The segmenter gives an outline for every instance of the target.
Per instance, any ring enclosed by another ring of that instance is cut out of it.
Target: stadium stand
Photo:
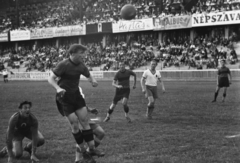
[[[158,57],[162,62],[162,68],[167,68],[172,67],[177,68],[185,66],[189,69],[216,68],[218,65],[218,59],[225,58],[230,65],[238,64],[238,51],[235,50],[240,37],[240,31],[238,23],[237,25],[229,26],[228,37],[225,36],[225,26],[207,28],[204,27],[195,29],[195,37],[190,39],[190,29],[166,31],[162,33],[162,42],[159,44],[158,35],[158,31],[121,34],[106,36],[111,38],[103,46],[102,39],[95,38],[92,40],[84,39],[83,44],[89,47],[85,61],[91,70],[98,66],[102,70],[117,69],[119,61],[125,61],[130,69],[137,69],[147,65],[150,60],[154,57]],[[157,0],[80,0],[42,0],[26,1],[18,0],[9,2],[1,0],[1,4],[0,21],[0,33],[17,30],[27,30],[42,29],[50,27],[60,27],[83,24],[92,24],[108,22],[115,23],[121,20],[120,15],[120,10],[122,6],[128,3],[135,5],[137,12],[136,19],[174,17],[188,15],[214,13],[228,11],[240,10],[240,0],[165,0],[161,1]],[[54,67],[57,62],[67,57],[67,50],[70,44],[77,41],[73,38],[70,42],[61,44],[52,43],[48,40],[42,40],[37,42],[46,42],[36,46],[34,40],[25,44],[18,45],[17,49],[14,43],[6,43],[0,46],[0,56],[4,56],[1,60],[7,63],[9,67],[15,68],[23,66],[26,71],[46,71]],[[72,38],[64,38],[70,40]]]

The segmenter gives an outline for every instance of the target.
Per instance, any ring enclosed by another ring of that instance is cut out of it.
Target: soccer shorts
[[[148,97],[152,96],[155,100],[156,99],[158,98],[157,87],[158,86],[152,86],[146,85],[146,89],[147,97]]]
[[[222,88],[223,87],[229,87],[229,81],[228,77],[220,77],[218,83],[218,87]]]
[[[5,79],[8,78],[8,75],[3,75],[4,80]]]
[[[22,130],[16,129],[14,131],[13,137],[13,141],[22,141],[26,136],[28,139],[32,139],[32,134],[30,130],[20,131]]]
[[[77,91],[72,93],[66,92],[65,93],[62,98],[59,94],[56,94],[56,98],[57,104],[58,109],[61,115],[67,116],[79,109],[80,109],[86,106],[85,100],[84,99],[80,93],[78,89]]]
[[[58,100],[56,100],[57,107],[59,112],[62,116],[66,116],[65,115],[63,111],[62,106]],[[89,124],[91,129],[94,130],[98,127],[100,126],[100,125],[93,121],[89,120]]]
[[[130,93],[130,88],[119,88],[121,89],[117,88],[116,87],[115,95],[113,101],[114,104],[117,104],[117,102],[124,98],[127,98],[128,100]]]

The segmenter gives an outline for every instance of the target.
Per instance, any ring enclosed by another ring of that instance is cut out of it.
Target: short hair
[[[28,105],[26,104],[30,105],[30,108],[32,106],[32,102],[28,101],[25,101],[21,102],[18,108],[21,109],[22,109],[23,104],[24,105]]]
[[[88,48],[80,44],[74,44],[72,45],[71,45],[68,51],[70,54],[76,53],[80,50],[84,51],[88,50],[86,49]]]
[[[221,59],[220,62],[224,62],[225,64],[226,60],[225,59]]]
[[[126,62],[124,61],[120,61],[119,64],[122,64],[126,65]]]
[[[150,61],[153,62],[154,62],[158,63],[159,61],[159,59],[158,58],[154,58]]]

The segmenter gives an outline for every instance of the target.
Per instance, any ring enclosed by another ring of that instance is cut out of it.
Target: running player
[[[28,101],[25,101],[19,104],[19,112],[16,113],[12,115],[9,121],[9,126],[8,124],[6,143],[7,146],[2,149],[0,153],[0,157],[4,157],[7,153],[8,155],[8,163],[13,163],[13,162],[15,158],[19,158],[23,155],[23,150],[27,151],[31,156],[31,160],[34,161],[39,161],[39,160],[36,156],[36,151],[37,147],[41,146],[45,143],[43,135],[38,131],[38,121],[37,119],[31,112],[32,103]],[[29,143],[23,148],[22,146],[22,142],[25,137],[33,141]]]
[[[90,119],[89,122],[89,124],[92,130],[93,130],[95,145],[95,147],[98,147],[100,145],[101,141],[103,138],[105,134],[105,133],[101,126],[95,122]],[[76,154],[75,163],[80,163],[81,157],[81,156],[90,163],[90,162],[94,163],[96,161],[90,156],[89,156],[87,151],[83,143],[80,147],[77,143],[76,145]],[[65,116],[61,105],[56,98],[56,102],[58,110],[62,116]],[[87,107],[88,111],[89,112],[96,115],[98,114],[98,110],[94,108]],[[78,128],[78,126],[81,130],[83,129],[80,123],[74,123],[74,128]],[[85,99],[85,95],[84,95],[82,90],[80,86],[79,88],[80,92],[83,98]],[[76,115],[75,117],[75,121],[73,122],[78,122],[78,119]]]
[[[125,113],[125,116],[128,122],[129,122],[130,124],[131,120],[129,116],[128,117],[129,109],[128,105],[127,105],[130,93],[130,76],[134,76],[134,82],[133,89],[137,88],[136,87],[136,75],[133,71],[126,69],[125,68],[125,64],[126,63],[122,62],[120,64],[120,69],[116,74],[112,83],[113,86],[116,87],[116,90],[114,98],[112,104],[111,104],[106,117],[104,120],[104,122],[106,122],[110,120],[110,116],[112,113],[118,102],[119,101],[122,99],[123,108]]]
[[[217,85],[216,90],[214,96],[214,100],[211,102],[216,102],[217,97],[220,89],[223,88],[224,88],[223,96],[222,98],[222,102],[224,102],[227,94],[227,88],[230,86],[231,82],[232,79],[230,70],[225,65],[225,60],[223,59],[221,60],[220,61],[220,68],[218,68],[217,81]]]
[[[83,62],[87,48],[82,45],[78,44],[74,44],[70,46],[69,51],[70,57],[58,63],[51,73],[48,82],[56,89],[57,93],[57,99],[63,108],[63,112],[66,117],[71,125],[73,135],[78,145],[81,146],[85,140],[90,148],[89,154],[93,155],[102,156],[102,153],[96,150],[95,147],[93,132],[88,122],[88,112],[86,106],[85,100],[80,93],[78,85],[79,85],[80,77],[83,74],[95,88],[98,84],[94,77],[92,76],[87,68]],[[79,120],[83,130],[75,127],[74,123],[78,123]],[[58,82],[56,82],[56,78],[61,78]],[[77,116],[78,120],[74,117]]]
[[[154,109],[155,102],[158,97],[157,88],[157,83],[158,81],[162,83],[162,89],[164,93],[165,91],[165,89],[163,81],[161,81],[161,75],[159,71],[156,71],[156,67],[158,63],[159,62],[155,59],[151,61],[151,68],[145,71],[144,72],[141,79],[141,83],[142,91],[144,94],[148,99],[148,103],[146,115],[148,119],[152,119],[152,113]]]

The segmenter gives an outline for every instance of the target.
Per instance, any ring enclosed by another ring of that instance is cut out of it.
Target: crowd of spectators
[[[132,46],[129,46],[125,43],[121,43],[117,46],[108,46],[104,48],[101,47],[100,44],[87,44],[88,50],[84,59],[84,61],[89,69],[92,70],[93,67],[100,67],[102,66],[105,71],[110,69],[115,70],[119,68],[119,62],[125,62],[130,69],[134,69],[147,64],[154,57],[153,48],[148,49],[143,45],[136,43]],[[37,48],[35,50],[23,47],[20,48],[16,51],[12,49],[5,49],[2,53],[10,59],[4,60],[4,62],[8,62],[8,66],[12,68],[18,68],[22,66],[26,67],[26,71],[31,71],[35,70],[44,72],[50,70],[55,67],[58,62],[69,57],[67,50],[69,48],[69,44],[64,46],[57,48],[53,46],[45,46]]]
[[[240,10],[240,0],[199,0],[197,4],[193,6],[191,10],[187,11],[184,6],[183,0],[165,0],[161,3],[156,0],[85,0],[81,1],[77,0],[59,0],[55,1],[51,1],[43,3],[31,4],[25,5],[21,5],[17,8],[15,7],[9,7],[6,12],[5,16],[0,16],[0,31],[12,29],[11,30],[22,28],[20,29],[26,29],[50,27],[55,27],[87,23],[89,24],[99,22],[113,22],[117,21],[121,19],[120,15],[120,11],[122,7],[126,4],[132,4],[137,8],[136,15],[136,19],[143,18],[161,17],[165,16],[178,15],[182,15],[198,13],[203,13],[223,11],[236,10]]]
[[[227,11],[240,10],[240,0],[199,0],[197,4],[197,5],[192,7],[191,12],[193,14],[205,13],[216,12],[222,12]]]
[[[230,64],[236,64],[238,61],[238,57],[236,52],[233,46],[234,38],[236,37],[234,32],[232,36],[228,39],[220,36],[224,35],[217,35],[213,37],[201,36],[196,37],[192,43],[188,37],[182,38],[181,37],[176,39],[166,38],[166,42],[161,46],[159,48],[160,52],[158,55],[159,59],[161,59],[163,63],[163,68],[172,66],[179,67],[182,65],[188,66],[189,70],[191,68],[201,69],[206,68],[217,68],[219,59],[224,59]]]

